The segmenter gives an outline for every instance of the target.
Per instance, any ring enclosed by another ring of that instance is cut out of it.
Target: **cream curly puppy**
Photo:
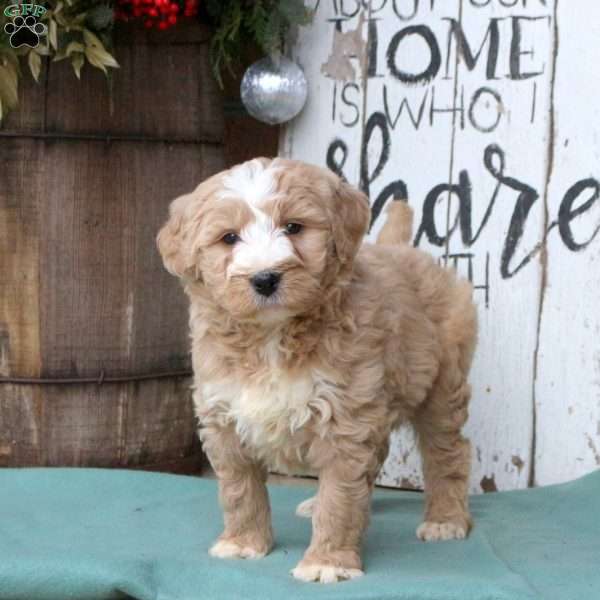
[[[300,505],[299,512],[312,515],[312,541],[292,575],[301,580],[330,582],[362,575],[360,545],[369,517],[370,499],[374,481],[387,454],[390,431],[407,421],[416,428],[423,458],[426,493],[425,519],[416,532],[423,541],[466,537],[471,524],[466,493],[470,461],[469,443],[462,435],[470,392],[467,378],[476,338],[476,316],[470,285],[437,265],[431,257],[407,244],[362,244],[371,217],[367,197],[327,170],[296,161],[280,159],[255,159],[216,175],[171,203],[170,217],[158,236],[158,245],[168,271],[181,278],[191,305],[192,360],[195,374],[194,397],[204,449],[218,477],[225,528],[209,552],[215,557],[261,558],[273,545],[269,500],[265,482],[268,468],[311,471],[319,475],[318,496]],[[384,237],[395,238],[389,227]]]

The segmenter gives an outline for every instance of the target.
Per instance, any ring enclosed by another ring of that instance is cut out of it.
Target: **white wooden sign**
[[[327,0],[310,4],[316,10],[313,24],[300,30],[290,52],[309,79],[309,100],[304,112],[283,131],[280,154],[327,166],[369,193],[374,214],[370,237],[375,237],[385,218],[382,208],[394,198],[405,198],[415,210],[414,243],[473,281],[480,319],[480,340],[472,375],[473,397],[467,432],[473,443],[472,491],[476,492],[527,487],[570,479],[600,467],[600,101],[600,3],[595,0]],[[379,480],[381,484],[402,487],[422,487],[420,462],[410,430],[395,435],[391,452]]]

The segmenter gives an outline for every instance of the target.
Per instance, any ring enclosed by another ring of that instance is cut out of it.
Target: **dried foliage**
[[[18,84],[25,68],[29,71],[35,80],[39,81],[43,65],[42,58],[47,56],[53,61],[69,60],[75,74],[80,79],[82,69],[86,63],[107,73],[109,69],[118,68],[118,64],[111,52],[112,44],[113,10],[108,3],[96,0],[48,0],[44,4],[48,11],[40,18],[40,22],[46,26],[46,33],[40,37],[39,45],[34,48],[27,46],[12,48],[9,35],[4,34],[4,25],[13,19],[0,12],[0,121],[9,109],[15,108],[18,101]]]

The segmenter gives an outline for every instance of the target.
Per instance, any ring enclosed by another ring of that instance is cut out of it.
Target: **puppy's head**
[[[322,293],[339,275],[350,269],[369,222],[369,205],[366,196],[350,186],[328,170],[296,161],[280,159],[255,159],[211,177],[190,194],[177,198],[170,206],[170,218],[158,234],[158,246],[167,269],[173,274],[184,279],[201,282],[217,304],[237,319],[268,319],[303,314],[322,301]]]

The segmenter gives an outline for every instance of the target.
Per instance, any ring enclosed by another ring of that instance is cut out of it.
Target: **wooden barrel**
[[[165,272],[155,246],[155,235],[165,219],[169,202],[223,167],[223,105],[208,62],[208,31],[196,25],[164,33],[128,29],[117,34],[115,53],[121,65],[108,84],[103,74],[87,67],[78,83],[66,61],[47,65],[40,85],[24,84],[18,111],[9,115],[0,131],[0,376],[0,466],[110,466],[156,468],[182,472],[193,470],[201,463],[190,396],[187,301],[176,280]]]

